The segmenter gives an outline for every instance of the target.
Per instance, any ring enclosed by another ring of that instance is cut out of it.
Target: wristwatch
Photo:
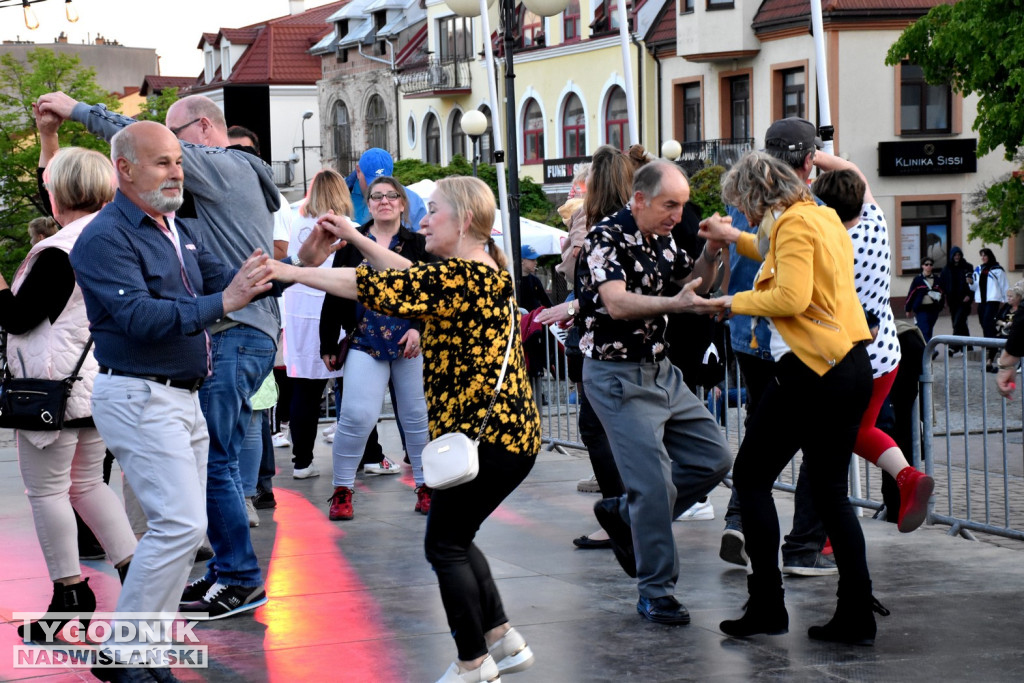
[[[574,302],[569,302],[567,310],[567,314],[571,317],[575,316],[576,310],[574,306]]]
[[[301,268],[305,266],[304,262],[300,259],[298,255],[291,256],[291,263],[293,266]]]

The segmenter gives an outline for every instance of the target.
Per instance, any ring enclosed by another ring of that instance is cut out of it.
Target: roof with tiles
[[[674,2],[666,2],[661,9],[650,30],[645,38],[645,42],[649,45],[655,45],[665,43],[674,43],[676,40],[676,15]]]
[[[934,6],[942,4],[954,4],[957,0],[821,0],[824,20],[846,18],[870,18],[914,17],[923,15]],[[810,23],[810,0],[764,0],[754,18],[753,25],[754,29],[771,27],[778,25],[805,23]]]
[[[179,93],[195,84],[196,79],[192,77],[179,77],[155,75],[147,75],[144,80],[140,92],[141,95],[146,96],[153,94],[158,94],[168,88],[175,87],[179,89]]]
[[[234,44],[245,44],[249,46],[238,61],[233,65],[228,79],[223,79],[220,74],[206,87],[230,83],[254,83],[275,85],[294,84],[312,84],[321,78],[321,59],[308,53],[311,47],[333,30],[327,19],[335,12],[346,4],[349,0],[342,0],[292,15],[288,15],[237,29],[223,28],[216,34],[204,34],[204,41],[217,46],[222,37]]]

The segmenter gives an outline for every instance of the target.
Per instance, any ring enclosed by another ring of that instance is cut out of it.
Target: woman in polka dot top
[[[879,412],[892,386],[900,359],[900,349],[890,304],[890,249],[885,218],[870,192],[866,179],[854,163],[819,150],[814,157],[815,166],[825,171],[814,182],[812,190],[826,205],[835,210],[847,228],[854,246],[854,269],[856,290],[875,339],[868,348],[873,374],[873,389],[870,403],[862,418],[854,452],[880,467],[895,478],[899,487],[901,501],[898,525],[900,532],[910,532],[922,524],[926,516],[928,501],[934,488],[934,479],[910,466],[902,452],[892,438],[876,427]]]

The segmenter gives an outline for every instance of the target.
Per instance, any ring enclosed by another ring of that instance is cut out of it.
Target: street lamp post
[[[304,126],[306,121],[312,117],[314,112],[309,109],[302,114],[302,119],[301,123],[302,127],[302,139],[301,143],[303,172],[304,190],[304,195],[308,192],[308,187],[306,165],[306,150]]]
[[[470,110],[464,114],[461,120],[461,125],[464,132],[470,137],[473,146],[472,167],[473,176],[477,177],[477,166],[479,158],[478,140],[486,132],[487,124],[487,119],[485,115],[478,110]]]
[[[516,117],[516,104],[514,86],[514,57],[515,0],[498,0],[500,29],[503,39],[503,50],[505,59],[506,145],[507,157],[503,150],[495,150],[495,159],[500,177],[503,171],[502,164],[507,158],[508,166],[508,188],[506,201],[508,220],[506,243],[512,265],[515,290],[519,291],[522,277],[520,256],[521,250],[519,205],[520,198],[518,170],[518,129]],[[486,10],[493,0],[445,0],[450,9],[457,14],[469,17],[482,16],[485,53],[488,53],[487,65],[491,63],[489,37],[490,33]],[[547,17],[563,12],[569,0],[523,0],[523,4],[534,13]],[[496,96],[492,83],[491,97],[493,114],[497,115],[498,110],[494,107]],[[499,192],[503,189],[503,178],[499,177]],[[489,80],[493,73],[488,66]]]

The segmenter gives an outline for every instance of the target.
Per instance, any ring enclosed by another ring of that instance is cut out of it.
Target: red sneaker
[[[898,522],[899,532],[908,533],[918,528],[926,519],[928,502],[934,490],[934,482],[933,478],[919,471],[909,465],[901,471],[896,478],[901,500]]]
[[[329,511],[329,519],[334,521],[341,520],[350,520],[354,517],[352,500],[353,490],[347,487],[338,486],[329,500],[330,504]]]
[[[431,502],[432,489],[424,484],[414,489],[417,496],[417,502],[413,511],[419,512],[425,516],[429,513]]]

